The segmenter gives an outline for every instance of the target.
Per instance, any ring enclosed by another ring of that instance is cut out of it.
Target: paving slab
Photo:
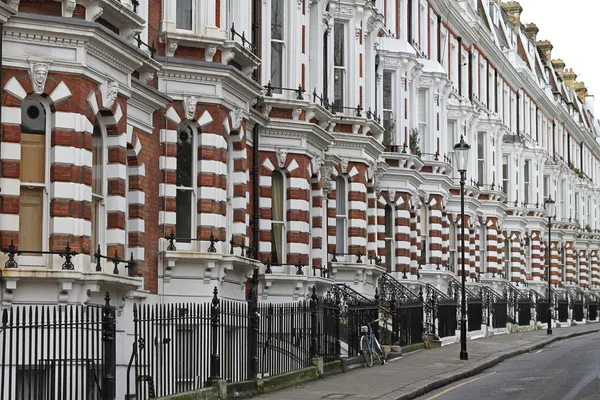
[[[358,399],[397,400],[412,399],[451,383],[479,373],[511,357],[541,348],[554,341],[600,331],[600,323],[589,324],[553,329],[553,335],[548,336],[545,330],[539,330],[497,335],[467,342],[469,361],[459,361],[460,344],[456,343],[430,350],[419,350],[387,363],[383,366],[378,365],[371,368],[361,368],[290,388],[258,396],[261,399],[284,399],[295,400],[318,399],[341,399],[345,400]]]

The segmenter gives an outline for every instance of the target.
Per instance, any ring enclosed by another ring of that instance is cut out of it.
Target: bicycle
[[[370,368],[373,364],[373,352],[377,358],[382,365],[385,363],[385,352],[383,348],[379,343],[376,338],[373,330],[370,324],[376,323],[380,320],[378,318],[377,320],[367,323],[367,326],[361,326],[360,349],[366,364]]]

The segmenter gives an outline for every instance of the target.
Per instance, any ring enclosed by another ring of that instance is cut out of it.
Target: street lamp
[[[545,206],[547,214],[548,222],[548,244],[547,255],[548,277],[548,320],[547,335],[552,335],[552,326],[551,291],[551,221],[555,214],[555,202],[550,195],[545,202]]]
[[[462,134],[461,136],[460,142],[454,146],[457,168],[460,174],[461,198],[461,279],[462,286],[461,303],[461,343],[460,360],[468,360],[467,346],[466,341],[467,334],[466,319],[466,306],[465,283],[466,279],[465,270],[465,254],[464,231],[465,222],[464,199],[464,188],[466,177],[465,178],[468,162],[468,154],[471,146],[464,142]]]

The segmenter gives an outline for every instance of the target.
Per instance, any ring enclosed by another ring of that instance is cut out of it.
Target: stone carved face
[[[288,150],[284,149],[280,149],[277,151],[278,163],[280,168],[284,168],[288,153]]]
[[[38,94],[43,93],[48,74],[48,65],[43,63],[37,63],[33,65],[32,71],[32,75],[34,86],[34,91]]]
[[[241,125],[243,118],[243,113],[242,109],[238,108],[234,112],[232,116],[232,127],[234,130],[238,130],[241,126]]]
[[[111,109],[118,96],[119,86],[118,82],[114,81],[108,84],[107,96],[107,100],[105,106],[105,107]]]
[[[195,115],[197,103],[198,101],[196,96],[191,96],[187,99],[186,104],[186,115],[188,119],[193,119],[194,115]]]
[[[348,165],[349,162],[348,159],[345,158],[341,160],[341,169],[342,173],[347,173]]]

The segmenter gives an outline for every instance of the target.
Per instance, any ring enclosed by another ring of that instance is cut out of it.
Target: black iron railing
[[[273,90],[290,91],[295,92],[297,95],[296,100],[304,100],[303,94],[305,93],[305,90],[303,89],[301,84],[299,84],[297,88],[292,88],[276,87],[272,85],[270,81],[269,80],[268,84],[263,86],[263,88],[267,90],[266,91],[265,96],[270,97],[274,96],[273,95]]]
[[[115,399],[115,318],[114,309],[110,304],[110,297],[107,292],[104,306],[65,305],[55,306],[13,306],[2,311],[2,324],[0,328],[0,399],[19,399],[23,398],[44,399]]]
[[[362,117],[362,113],[363,109],[359,103],[356,107],[348,107],[342,106],[338,104],[334,101],[332,111],[334,114],[343,112],[345,110],[351,110],[355,111],[355,116],[358,117]]]
[[[241,249],[241,257],[244,257],[253,258],[256,250],[255,247],[250,246],[246,245],[242,242],[243,243],[239,243],[235,241],[235,237],[233,234],[230,241],[229,240],[230,246],[230,255],[234,255],[234,248],[237,247]]]
[[[272,271],[271,267],[276,266],[288,266],[295,267],[296,269],[296,275],[304,275],[303,268],[307,266],[307,264],[302,263],[298,262],[294,264],[292,263],[273,263],[269,260],[268,260],[264,263],[266,267],[265,272],[266,274],[270,274],[273,272]],[[314,271],[315,267],[313,267]]]
[[[372,119],[378,123],[381,124],[381,117],[380,115],[376,115],[372,112],[370,106],[369,109],[367,111],[366,115],[368,119]]]
[[[165,237],[169,242],[169,244],[167,247],[167,251],[177,251],[176,244],[177,240],[184,242],[197,241],[203,241],[206,239],[198,238],[188,238],[176,237],[172,229],[170,235]],[[212,231],[209,240],[210,244],[206,252],[213,253],[217,252],[215,245],[218,242],[224,242],[224,241],[216,238]]]
[[[235,37],[239,37],[241,39],[242,45],[245,49],[247,46],[249,50],[254,53],[256,49],[256,46],[248,40],[246,39],[244,30],[240,35],[235,29],[235,26],[233,22],[232,25],[230,29],[231,37],[231,41],[235,40]]]
[[[319,100],[319,104],[324,107],[327,111],[333,112],[333,104],[329,102],[329,100],[323,96],[323,93],[319,96],[316,91],[316,87],[312,92],[313,99],[313,103],[317,103],[317,100]]]
[[[382,257],[378,256],[375,252],[370,252],[368,257],[370,265],[374,264],[381,267]],[[388,261],[389,263],[389,260]]]
[[[8,259],[5,263],[5,268],[18,268],[18,264],[14,258],[22,254],[43,255],[58,255],[65,260],[62,266],[62,270],[74,270],[74,266],[72,262],[73,257],[79,254],[79,253],[72,250],[68,241],[64,251],[42,251],[24,250],[18,249],[14,244],[12,239],[8,248],[2,250],[3,253],[8,255]]]
[[[142,48],[141,47],[143,44],[148,50],[151,54],[151,57],[154,58],[155,54],[157,51],[154,41],[153,41],[151,45],[141,40],[140,32],[139,34],[136,34],[135,38],[138,48]]]
[[[128,385],[127,397],[143,398],[156,397],[196,390],[220,379],[230,382],[238,382],[264,376],[272,376],[303,368],[312,364],[312,357],[321,356],[331,360],[340,356],[340,302],[319,298],[313,286],[309,301],[282,303],[257,303],[254,294],[246,302],[221,299],[215,286],[212,300],[201,303],[162,304],[134,306],[134,346],[130,364],[136,377],[135,389]],[[153,382],[154,396],[150,396],[149,382]]]
[[[319,276],[325,278],[330,278],[330,269],[327,265],[323,265],[319,266],[313,264],[312,267],[313,272],[313,276],[317,276],[317,272],[315,271],[319,270]]]
[[[330,262],[338,262],[337,256],[355,256],[357,257],[356,262],[358,264],[362,264],[362,257],[365,255],[361,252],[353,253],[347,253],[337,252],[333,251],[335,252],[327,253],[332,256]]]
[[[116,249],[113,257],[102,255],[100,246],[99,244],[95,253],[94,252],[94,257],[96,262],[96,266],[95,270],[98,272],[102,272],[101,259],[105,259],[114,264],[113,273],[115,275],[119,274],[119,264],[124,264],[127,271],[128,276],[132,277],[135,276],[135,268],[136,264],[133,258],[133,253],[131,253],[129,260],[118,258],[118,252]]]

